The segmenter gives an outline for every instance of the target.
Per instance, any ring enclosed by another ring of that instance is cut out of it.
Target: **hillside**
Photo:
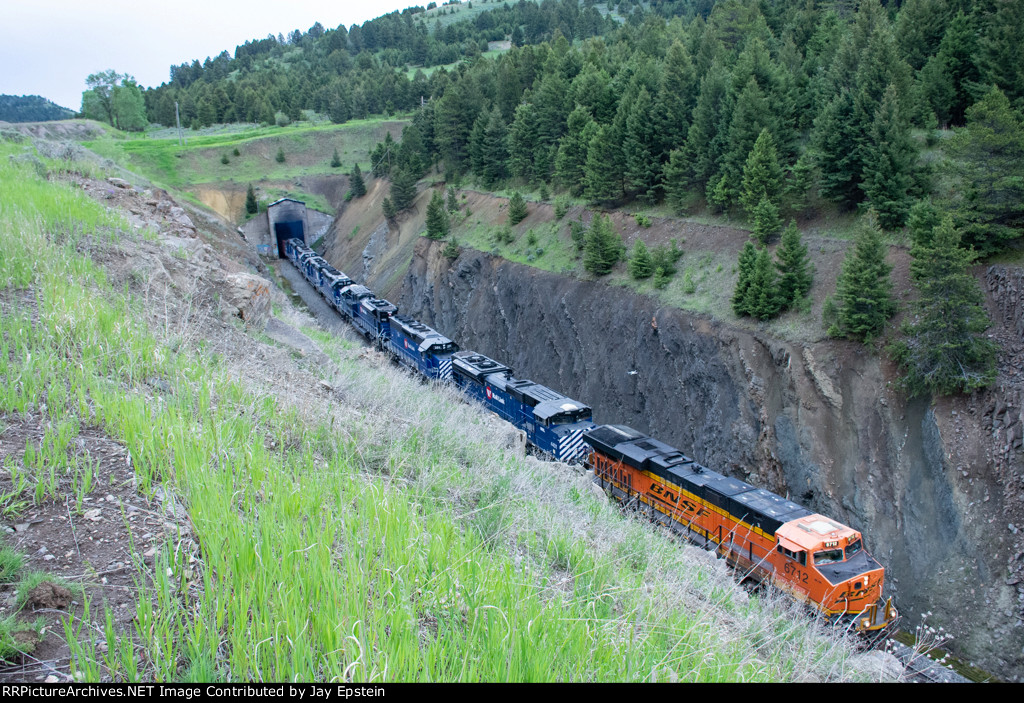
[[[43,121],[62,120],[74,117],[76,111],[59,106],[44,97],[36,95],[26,96],[0,95],[0,122],[18,123]]]
[[[883,655],[858,655],[783,599],[749,595],[700,550],[683,548],[596,498],[585,476],[520,455],[510,430],[444,389],[428,388],[345,337],[326,333],[256,270],[266,270],[229,229],[203,217],[164,219],[173,197],[157,189],[138,190],[89,165],[36,159],[7,144],[0,168],[4,258],[0,262],[0,445],[4,516],[11,525],[2,551],[8,616],[3,621],[5,680],[68,680],[401,680],[836,680],[893,675]]]

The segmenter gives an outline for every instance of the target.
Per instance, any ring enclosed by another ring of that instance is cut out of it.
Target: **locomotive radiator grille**
[[[558,448],[558,459],[562,461],[569,462],[573,461],[581,456],[585,448],[585,444],[583,440],[583,429],[578,429],[560,438]]]
[[[442,380],[446,381],[452,379],[452,362],[450,358],[447,358],[439,360],[438,375],[438,380]]]

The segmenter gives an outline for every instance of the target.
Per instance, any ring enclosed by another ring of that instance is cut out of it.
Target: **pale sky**
[[[233,56],[235,46],[249,40],[299,30],[306,32],[317,20],[327,29],[356,24],[412,5],[426,6],[428,0],[288,0],[276,3],[259,0],[181,0],[148,2],[136,0],[5,0],[0,7],[0,94],[40,95],[74,111],[79,109],[87,75],[108,69],[133,75],[143,87],[153,87],[169,80],[169,66],[215,56],[225,49]]]

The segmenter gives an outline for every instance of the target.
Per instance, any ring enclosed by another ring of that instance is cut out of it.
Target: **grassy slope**
[[[160,486],[181,496],[203,551],[194,563],[168,542],[152,569],[140,565],[136,631],[118,633],[122,645],[98,652],[87,622],[69,621],[65,630],[73,645],[73,667],[83,679],[198,680],[767,680],[849,677],[850,650],[822,636],[787,603],[748,598],[722,573],[593,497],[585,480],[503,450],[510,431],[440,388],[436,393],[391,367],[366,363],[355,344],[308,328],[327,360],[298,362],[273,370],[246,366],[266,342],[249,336],[236,357],[209,354],[200,328],[183,338],[147,327],[145,300],[109,286],[103,269],[79,251],[131,250],[134,235],[100,204],[67,186],[43,180],[29,166],[0,161],[0,294],[30,291],[39,307],[0,318],[0,413],[44,412],[62,431],[31,453],[34,461],[3,468],[24,478],[22,494],[4,497],[5,508],[16,511],[19,500],[62,500],[52,491],[77,469],[62,459],[76,432],[93,425],[125,443],[143,491]],[[164,378],[170,390],[155,403],[145,383]],[[327,378],[336,392],[324,397],[316,378]]]
[[[186,130],[187,146],[179,147],[175,138],[133,138],[117,133],[112,137],[84,143],[87,147],[125,167],[143,174],[164,188],[182,188],[196,185],[229,181],[240,183],[297,179],[304,176],[336,174],[340,171],[348,171],[357,160],[365,171],[369,168],[369,151],[389,127],[404,124],[401,118],[373,118],[351,121],[341,125],[297,123],[287,127],[257,127],[198,136]],[[335,148],[343,163],[342,169],[333,169],[329,165]],[[280,147],[286,155],[285,163],[278,163],[275,158]],[[220,163],[223,156],[228,156],[229,164]],[[241,153],[237,158],[232,154],[235,148]]]

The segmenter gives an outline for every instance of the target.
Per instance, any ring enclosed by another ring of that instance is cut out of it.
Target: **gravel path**
[[[304,302],[311,313],[326,330],[340,334],[347,332],[352,337],[352,329],[349,324],[343,321],[335,309],[329,306],[323,298],[305,279],[298,270],[287,261],[282,260],[276,263],[278,272],[287,280],[293,290]]]

